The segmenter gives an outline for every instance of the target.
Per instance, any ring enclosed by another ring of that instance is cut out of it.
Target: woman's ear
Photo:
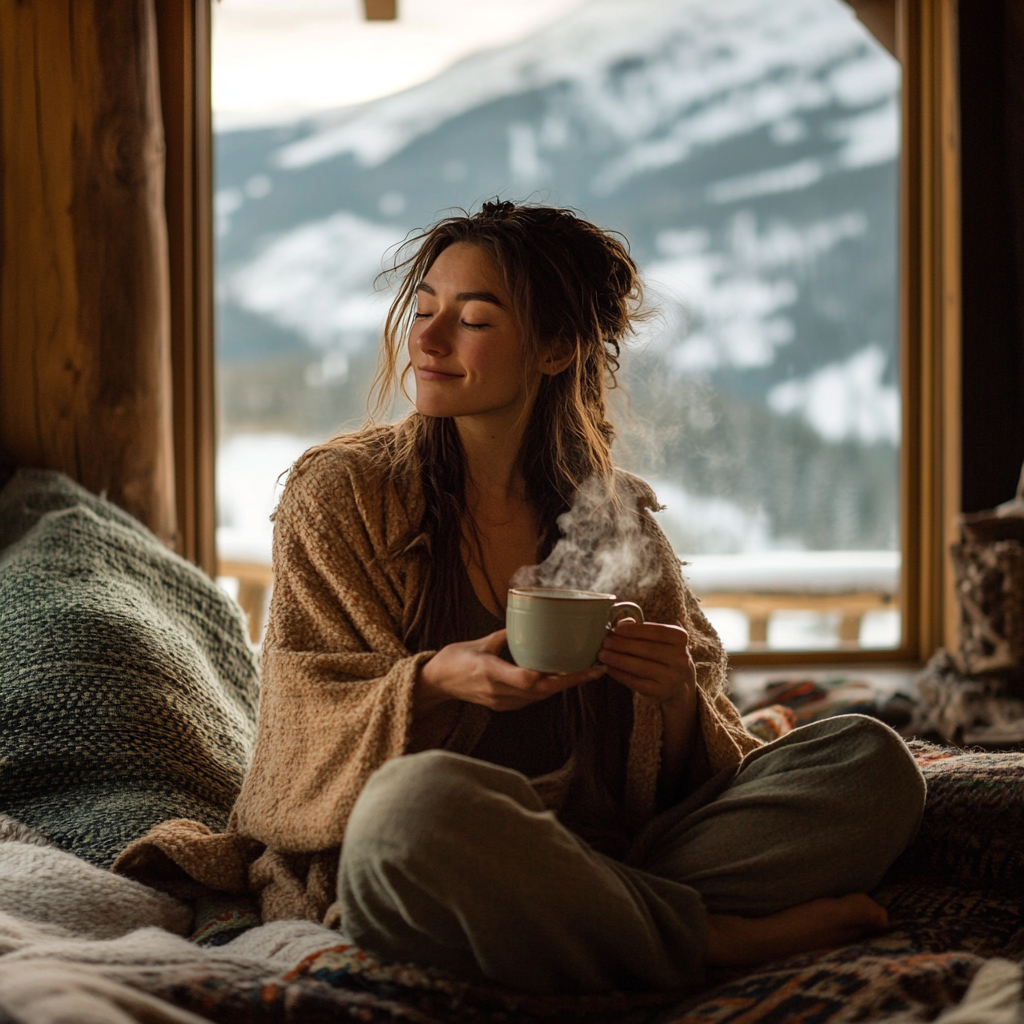
[[[546,375],[554,376],[566,369],[573,361],[575,357],[575,347],[569,342],[563,339],[558,339],[548,345],[542,352],[540,367],[541,372]]]

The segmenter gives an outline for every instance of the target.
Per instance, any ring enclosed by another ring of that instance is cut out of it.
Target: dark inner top
[[[530,777],[536,777],[556,770],[564,765],[571,753],[567,729],[564,694],[556,694],[544,700],[536,702],[516,711],[496,712],[471,753],[473,757],[516,770]],[[481,602],[475,592],[467,572],[460,573],[460,600],[467,631],[464,640],[477,639],[504,628],[504,621],[493,615]],[[506,646],[502,654],[505,660],[512,661]]]

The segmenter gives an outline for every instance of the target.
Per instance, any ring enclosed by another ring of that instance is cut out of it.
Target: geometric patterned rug
[[[563,1021],[598,1024],[828,1024],[881,1021],[898,1012],[929,1022],[943,1009],[959,1002],[976,972],[990,956],[1024,960],[1024,927],[1017,898],[1000,891],[896,882],[875,894],[890,912],[891,928],[881,935],[850,946],[792,957],[745,974],[721,972],[703,991],[579,997],[537,997],[493,987],[470,986],[417,967],[383,965],[352,945],[339,945],[311,955],[285,975],[241,988],[209,977],[158,994],[176,1004],[222,1024],[317,1024],[342,1020],[381,1024],[400,1021],[421,1024],[534,1024]]]
[[[738,1024],[742,1022],[814,1022],[877,1021],[899,1012],[929,1021],[941,1010],[960,1001],[975,973],[988,957],[1024,958],[1024,929],[1018,901],[1000,893],[967,890],[963,888],[902,884],[880,890],[875,897],[889,910],[891,927],[886,933],[867,941],[818,954],[803,954],[718,985],[681,1005],[666,1019],[691,1024]]]

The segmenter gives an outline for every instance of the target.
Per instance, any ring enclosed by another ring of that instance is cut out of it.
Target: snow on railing
[[[684,575],[695,593],[729,592],[832,594],[871,591],[893,594],[898,590],[901,561],[900,551],[768,551],[721,555],[682,555]]]

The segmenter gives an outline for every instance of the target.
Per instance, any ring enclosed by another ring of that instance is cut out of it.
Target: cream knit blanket
[[[47,845],[7,819],[0,823],[6,836],[20,834],[20,840],[0,838],[0,1019],[15,1019],[21,1024],[127,1024],[201,1024],[206,1020],[163,1000],[176,987],[211,978],[222,984],[258,984],[287,972],[309,954],[339,943],[338,933],[308,922],[288,921],[256,927],[226,946],[205,949],[184,940],[193,914],[187,906],[163,894],[93,866],[68,853]]]

